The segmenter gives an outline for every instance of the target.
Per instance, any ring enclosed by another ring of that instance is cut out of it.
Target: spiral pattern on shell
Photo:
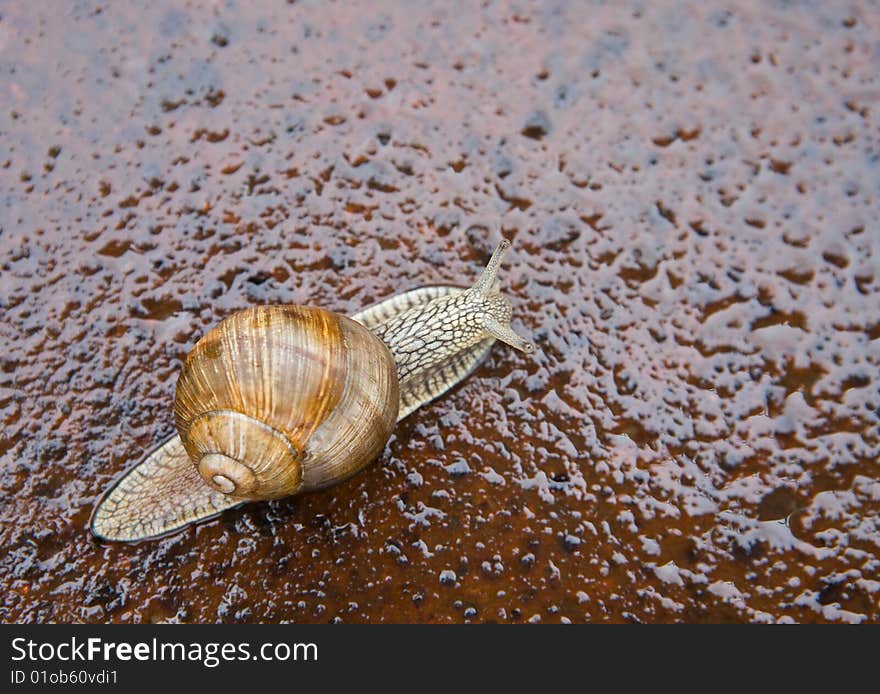
[[[182,443],[204,481],[219,492],[241,499],[272,499],[327,486],[352,475],[375,459],[383,448],[397,420],[399,396],[395,362],[386,345],[361,324],[326,310],[300,306],[260,306],[235,313],[206,334],[190,352],[178,381],[174,405],[175,420]]]

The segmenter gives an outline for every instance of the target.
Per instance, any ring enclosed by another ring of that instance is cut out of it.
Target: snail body
[[[397,422],[458,383],[477,366],[497,339],[529,353],[534,348],[510,328],[511,306],[493,286],[508,242],[502,241],[477,283],[469,289],[434,285],[399,294],[349,318],[318,308],[298,306],[257,306],[233,314],[201,338],[187,357],[175,392],[174,413],[177,432],[117,481],[95,509],[91,523],[92,532],[101,539],[131,541],[161,536],[247,501],[279,498],[332,485],[358,472],[378,457]]]

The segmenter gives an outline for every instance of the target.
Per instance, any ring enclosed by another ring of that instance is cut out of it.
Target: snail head
[[[528,353],[532,353],[536,350],[533,344],[515,332],[510,325],[512,314],[511,304],[496,287],[497,276],[503,259],[510,246],[510,241],[503,239],[496,248],[489,262],[478,280],[467,292],[470,302],[478,305],[477,313],[483,328],[488,334],[516,349]]]

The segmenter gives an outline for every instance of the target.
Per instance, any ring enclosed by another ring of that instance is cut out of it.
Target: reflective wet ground
[[[0,7],[0,617],[3,621],[236,622],[880,621],[880,135],[880,16],[874,3],[740,2],[732,12],[712,3],[418,3],[372,3],[353,10],[323,3],[156,2],[140,8],[100,2],[27,2]],[[340,486],[299,498],[254,505],[159,541],[132,545],[99,544],[86,528],[94,504],[108,484],[172,431],[171,401],[182,358],[205,331],[236,309],[259,303],[310,303],[349,314],[401,290],[425,284],[472,282],[502,233],[514,243],[501,277],[520,332],[532,335],[539,349],[530,357],[501,346],[463,386],[402,422],[377,464]]]

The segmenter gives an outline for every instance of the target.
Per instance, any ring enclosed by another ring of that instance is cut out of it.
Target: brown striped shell
[[[354,474],[379,456],[397,420],[399,397],[395,362],[385,344],[358,322],[325,310],[299,306],[259,306],[233,314],[201,338],[188,356],[178,382],[174,405],[175,422],[184,447],[203,480],[215,490],[237,499],[274,499],[332,484]]]

